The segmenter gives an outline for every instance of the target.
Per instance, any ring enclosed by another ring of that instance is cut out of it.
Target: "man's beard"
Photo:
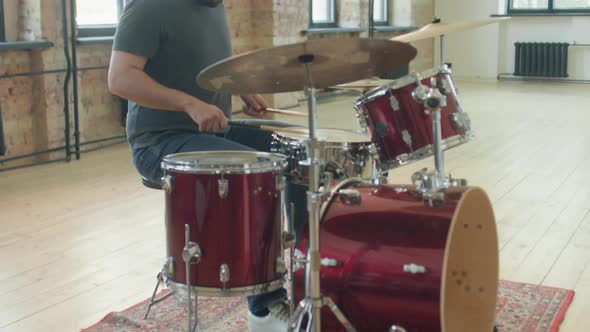
[[[223,3],[223,0],[199,0],[199,2],[203,5],[205,5],[212,8],[216,7],[222,3]]]

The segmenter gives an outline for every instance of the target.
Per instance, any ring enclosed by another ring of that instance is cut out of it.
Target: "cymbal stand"
[[[440,64],[441,66],[445,65],[444,60],[444,35],[441,35],[440,38]]]
[[[308,155],[310,167],[309,182],[309,190],[307,194],[308,209],[309,241],[306,265],[305,284],[305,298],[301,300],[298,306],[290,320],[289,329],[299,332],[306,317],[307,319],[307,332],[320,332],[321,326],[321,308],[327,304],[348,332],[356,331],[352,325],[333,301],[329,298],[321,295],[320,280],[320,271],[321,265],[319,247],[319,235],[320,211],[322,202],[329,190],[320,191],[320,174],[323,162],[322,158],[324,146],[323,142],[318,139],[317,131],[316,93],[311,72],[314,55],[306,54],[299,57],[299,61],[304,66],[308,80],[308,85],[304,88],[308,99],[309,121],[309,136],[310,141]]]
[[[444,35],[441,35],[440,38],[440,66],[443,66],[444,64]],[[436,17],[434,17],[431,22],[434,24],[442,23],[440,22],[442,21],[440,18]]]
[[[449,180],[446,178],[444,168],[444,152],[442,146],[441,109],[446,107],[446,98],[437,87],[436,77],[431,79],[431,87],[422,84],[420,75],[415,75],[418,86],[413,92],[412,95],[415,100],[423,105],[432,117],[433,143],[432,147],[435,163],[435,173],[429,172],[426,168],[412,175],[412,182],[417,186],[417,190],[423,195],[425,201],[430,205],[438,205],[444,202],[444,194],[442,191],[449,187]]]

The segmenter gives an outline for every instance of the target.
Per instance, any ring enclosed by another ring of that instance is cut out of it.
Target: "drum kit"
[[[410,62],[417,54],[417,50],[406,42],[496,22],[488,20],[470,24],[427,27],[407,35],[400,41],[376,39],[337,39],[317,40],[265,49],[233,57],[210,66],[196,80],[205,89],[235,94],[270,93],[306,91],[309,128],[294,130],[274,130],[272,152],[194,152],[167,156],[161,164],[165,174],[161,182],[166,194],[167,258],[146,313],[146,318],[152,305],[162,300],[154,298],[161,281],[188,304],[188,332],[197,328],[197,295],[217,297],[258,295],[284,287],[287,279],[291,282],[289,330],[298,331],[493,331],[498,285],[498,241],[493,209],[485,191],[476,187],[468,187],[466,181],[445,176],[443,151],[471,141],[474,137],[467,113],[461,108],[450,70],[446,65],[366,89],[351,107],[364,132],[317,128],[316,90],[332,87],[359,87],[350,82],[396,70]],[[389,184],[386,176],[388,171],[434,155],[435,169],[415,172],[410,184]],[[306,192],[304,199],[306,228],[296,238],[294,202],[286,202],[286,186],[302,186]],[[369,87],[368,80],[362,80],[363,89]]]

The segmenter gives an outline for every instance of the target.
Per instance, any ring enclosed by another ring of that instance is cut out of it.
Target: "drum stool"
[[[147,319],[147,318],[152,306],[166,299],[175,293],[172,291],[156,299],[157,292],[160,285],[164,280],[163,272],[162,271],[157,274],[157,283],[151,298],[148,304],[145,315],[144,315],[143,319]],[[162,190],[162,185],[159,183],[153,182],[142,176],[141,181],[144,186],[151,189],[158,190]]]

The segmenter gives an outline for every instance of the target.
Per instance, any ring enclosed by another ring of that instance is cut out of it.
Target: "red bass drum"
[[[446,193],[446,203],[438,207],[429,207],[411,186],[389,185],[377,186],[355,183],[353,179],[338,184],[322,212],[323,217],[320,229],[320,250],[322,261],[320,276],[322,294],[331,298],[358,331],[409,331],[413,332],[434,331],[493,331],[499,268],[497,232],[492,207],[486,193],[480,188],[449,188]],[[322,331],[345,331],[341,324],[325,306],[322,310]],[[295,271],[296,300],[300,300],[304,294],[304,268]],[[300,258],[307,249],[307,234],[298,248]]]

